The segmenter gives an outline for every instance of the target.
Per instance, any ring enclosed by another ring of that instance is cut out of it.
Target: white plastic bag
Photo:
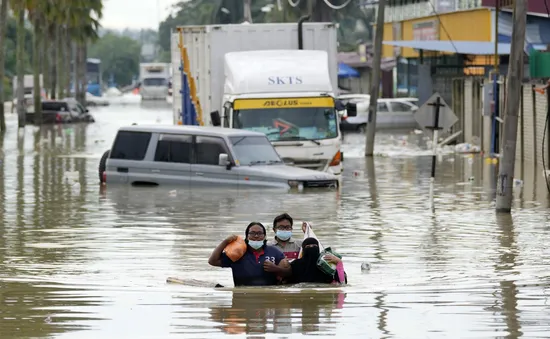
[[[303,240],[307,239],[308,238],[316,238],[319,243],[319,250],[321,253],[324,249],[324,248],[312,229],[310,224],[307,222],[302,222],[306,224],[306,229],[304,233],[304,237]],[[298,258],[302,258],[303,254],[303,247],[301,247],[300,250],[298,257]]]

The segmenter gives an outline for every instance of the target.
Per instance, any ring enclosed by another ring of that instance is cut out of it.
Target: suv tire
[[[105,151],[100,160],[98,169],[99,175],[99,179],[100,183],[104,184],[103,174],[106,170],[106,161],[110,154],[110,150],[106,151]]]

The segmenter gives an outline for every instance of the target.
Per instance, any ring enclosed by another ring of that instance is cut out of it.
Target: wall
[[[418,39],[430,40],[477,41],[491,41],[491,10],[483,8],[481,9],[441,14],[439,15],[440,21],[437,16],[430,16],[419,19],[409,20],[401,22],[401,38],[392,36],[394,31],[393,23],[385,23],[384,28],[383,41],[394,40],[415,40],[415,31]],[[424,27],[425,36],[421,37],[418,36],[419,29],[418,24],[430,25],[428,23],[433,22],[433,29],[435,36],[429,37],[430,27]],[[400,51],[403,57],[417,57],[420,55],[411,48],[404,48]],[[393,56],[393,46],[387,45],[383,45],[383,57],[389,57]]]
[[[539,14],[547,17],[548,15],[545,4],[545,0],[528,0],[527,5],[529,15],[530,14]],[[500,0],[501,8],[513,9],[513,0]],[[494,8],[497,0],[482,0],[482,6]],[[549,6],[550,8],[550,3]]]
[[[533,90],[533,84],[523,84],[522,95],[519,112],[519,120],[516,153],[516,159],[522,166],[533,167],[541,167],[543,163],[542,158],[544,154],[546,164],[548,168],[550,157],[550,134],[547,129],[544,148],[543,144],[544,128],[548,104],[546,94],[541,94]],[[454,112],[458,116],[464,116],[463,130],[464,142],[480,145],[483,151],[488,152],[490,148],[491,122],[490,117],[482,115],[482,83],[487,80],[480,78],[467,78],[464,83],[462,98],[459,93],[454,93],[453,101],[464,99],[464,112]],[[501,87],[501,117],[504,117],[505,89],[505,80]]]

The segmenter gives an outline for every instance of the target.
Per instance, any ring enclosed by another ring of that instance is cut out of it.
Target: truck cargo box
[[[191,76],[194,78],[197,89],[197,96],[200,101],[205,125],[210,125],[210,112],[221,109],[222,103],[224,80],[224,55],[229,52],[243,51],[264,50],[298,49],[298,25],[294,23],[278,23],[274,24],[240,24],[196,26],[183,26],[183,39],[189,59]],[[330,23],[303,23],[303,50],[322,50],[328,52],[330,75],[334,90],[338,89],[337,36],[337,25]],[[173,102],[174,124],[178,121],[181,111],[182,104],[181,89],[182,81],[180,69],[181,63],[180,51],[178,47],[179,37],[177,30],[172,33],[171,44],[171,52],[173,72]]]

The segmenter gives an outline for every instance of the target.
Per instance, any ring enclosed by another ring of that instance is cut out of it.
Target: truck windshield
[[[230,137],[236,156],[236,160],[238,160],[238,165],[247,166],[258,164],[271,164],[282,163],[281,159],[267,138],[262,136],[237,136],[233,137]]]
[[[243,129],[265,133],[270,141],[301,140],[318,140],[334,138],[338,136],[337,122],[337,118],[333,107],[292,107],[287,108],[261,108],[233,110],[233,128]]]
[[[147,78],[143,80],[143,86],[167,86],[167,80],[163,78]]]

